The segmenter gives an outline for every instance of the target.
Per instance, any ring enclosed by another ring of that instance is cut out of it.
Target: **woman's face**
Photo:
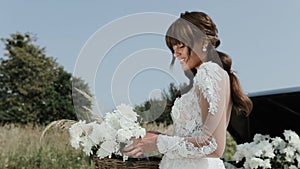
[[[182,43],[178,44],[173,46],[174,53],[173,55],[179,60],[182,67],[183,71],[189,70],[193,68],[198,68],[202,62],[201,60],[194,51],[191,51],[190,58],[189,55],[189,51],[187,46],[186,46]]]

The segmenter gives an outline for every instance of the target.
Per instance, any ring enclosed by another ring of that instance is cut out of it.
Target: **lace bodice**
[[[174,105],[172,109],[171,116],[173,121],[174,127],[174,135],[179,136],[186,137],[195,135],[197,132],[201,131],[202,122],[200,114],[197,112],[200,112],[199,104],[194,104],[196,103],[192,101],[198,98],[196,96],[193,92],[190,92],[194,90],[193,88],[192,90],[182,96],[182,97],[175,100]],[[189,113],[184,113],[187,112]]]
[[[174,132],[173,136],[161,135],[158,136],[157,145],[159,152],[162,153],[170,159],[183,158],[202,158],[212,153],[216,150],[218,145],[217,142],[219,137],[215,135],[215,131],[219,129],[219,124],[223,125],[226,120],[226,113],[231,110],[230,97],[230,89],[229,78],[226,72],[221,67],[214,63],[210,62],[206,62],[201,65],[194,79],[194,84],[192,89],[188,92],[175,100],[171,114],[174,126]],[[225,124],[224,128],[226,128]]]

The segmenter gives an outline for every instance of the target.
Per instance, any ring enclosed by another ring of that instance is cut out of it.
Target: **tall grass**
[[[32,126],[5,125],[0,127],[0,169],[71,169],[95,169],[93,161],[80,150],[76,150],[70,146],[69,140],[69,136],[67,129],[55,128],[48,129],[40,143],[40,138],[45,128],[46,127]],[[167,126],[163,123],[157,124],[154,123],[143,125],[147,130],[158,131],[165,134],[172,134],[173,126]],[[232,156],[235,151],[236,144],[228,132],[227,135],[227,146],[223,157],[228,160],[232,160]]]
[[[25,126],[8,125],[0,127],[0,168],[3,169],[69,169],[93,169],[94,166],[91,160],[80,150],[76,150],[70,146],[69,142],[69,138],[67,130],[55,129],[49,130],[45,135],[41,143],[40,141],[40,137],[44,128],[44,127]]]

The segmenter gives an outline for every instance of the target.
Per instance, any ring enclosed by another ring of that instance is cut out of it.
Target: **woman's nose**
[[[179,57],[179,53],[175,51],[174,51],[173,55],[175,58]]]
[[[177,47],[175,45],[173,48],[174,53],[173,54],[174,57],[176,57],[180,56],[180,53]]]

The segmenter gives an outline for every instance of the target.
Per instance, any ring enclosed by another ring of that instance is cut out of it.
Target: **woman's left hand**
[[[158,135],[156,134],[151,133],[147,132],[145,136],[146,137],[140,138],[132,138],[133,142],[134,143],[130,145],[125,147],[123,150],[124,150],[124,154],[128,156],[137,158],[142,156],[145,153],[152,152],[157,150],[157,148],[156,144]]]

